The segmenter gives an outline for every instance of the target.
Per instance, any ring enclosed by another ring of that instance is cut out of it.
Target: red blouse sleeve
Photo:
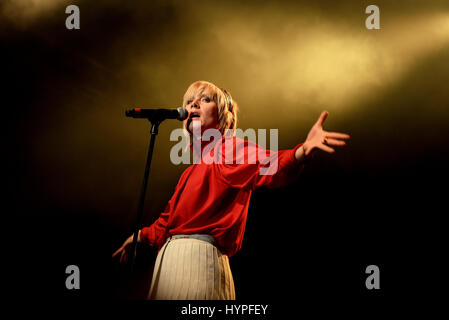
[[[224,153],[229,151],[222,152],[222,164],[215,164],[220,177],[223,181],[232,187],[239,188],[245,188],[253,190],[259,187],[264,187],[275,188],[287,185],[296,180],[302,171],[305,163],[296,161],[295,152],[303,143],[299,144],[292,149],[276,151],[266,150],[254,143],[234,137],[233,163],[229,164],[226,163],[226,158],[231,158]]]
[[[164,211],[160,215],[158,219],[151,225],[147,227],[141,228],[140,235],[141,241],[155,247],[161,248],[163,246],[166,236],[166,229],[171,210],[171,206],[172,200],[170,200],[167,205]]]

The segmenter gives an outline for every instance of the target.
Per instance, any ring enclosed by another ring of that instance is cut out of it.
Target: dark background
[[[301,179],[290,186],[275,190],[257,190],[252,197],[243,247],[230,261],[239,300],[292,308],[305,300],[374,302],[432,295],[442,288],[445,275],[447,191],[449,79],[449,7],[447,1],[377,1],[381,11],[381,30],[367,30],[364,25],[367,2],[341,1],[300,2],[216,1],[183,2],[173,1],[2,1],[0,31],[4,87],[3,104],[7,133],[5,158],[6,190],[4,205],[8,272],[6,277],[18,299],[97,300],[144,298],[155,253],[149,248],[138,248],[137,273],[129,277],[125,267],[112,263],[111,255],[133,231],[148,139],[149,123],[123,117],[126,107],[174,107],[180,105],[187,86],[197,80],[208,80],[228,89],[240,106],[240,128],[279,128],[279,148],[290,148],[303,140],[323,109],[330,110],[324,129],[350,133],[351,143],[331,156],[318,151]],[[143,225],[150,225],[165,206],[185,166],[174,166],[169,159],[169,133],[180,124],[170,120],[161,125],[154,156]],[[81,268],[81,290],[70,291],[65,288],[65,268],[72,263]],[[365,268],[371,264],[379,265],[381,290],[371,292],[365,288]],[[81,30],[65,29],[66,5],[77,4],[81,12]]]

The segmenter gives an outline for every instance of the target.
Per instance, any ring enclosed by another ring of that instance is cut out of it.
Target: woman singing
[[[209,129],[217,129],[222,135],[221,141],[200,141],[200,150],[212,150],[212,154],[218,161],[208,162],[200,161],[189,166],[181,176],[172,197],[158,219],[151,226],[140,229],[138,242],[159,248],[148,298],[168,300],[175,299],[235,299],[235,289],[228,259],[240,249],[244,233],[251,194],[256,188],[264,186],[272,188],[286,185],[296,179],[307,160],[315,150],[320,149],[329,153],[334,153],[333,146],[343,146],[350,135],[324,131],[322,126],[328,114],[325,110],[309,132],[305,142],[297,145],[293,149],[277,151],[267,150],[268,154],[255,143],[237,138],[234,134],[237,127],[237,104],[228,92],[209,82],[197,81],[190,85],[184,96],[183,105],[189,112],[189,116],[184,122],[184,127],[192,138],[195,128],[200,127],[201,133]],[[126,262],[131,254],[132,235],[112,257],[120,257],[120,262]],[[276,162],[275,170],[262,174],[274,158]],[[260,159],[261,154],[267,155],[266,159]]]

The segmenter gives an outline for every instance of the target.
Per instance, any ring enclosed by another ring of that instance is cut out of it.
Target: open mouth
[[[190,115],[190,119],[198,118],[201,116],[197,113],[191,113]]]

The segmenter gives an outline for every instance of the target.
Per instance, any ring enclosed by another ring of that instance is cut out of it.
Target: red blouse
[[[150,226],[141,229],[140,237],[142,241],[160,249],[168,237],[177,234],[208,234],[213,236],[220,251],[230,256],[234,255],[241,247],[245,229],[250,198],[252,191],[261,186],[273,188],[286,185],[296,179],[304,165],[295,159],[295,151],[303,144],[298,144],[294,149],[275,151],[261,149],[257,144],[234,137],[223,137],[220,142],[208,146],[208,151],[213,158],[215,153],[222,163],[215,162],[208,164],[203,162],[189,166],[181,176],[172,197],[158,219]],[[270,166],[274,170],[269,174],[262,175],[263,170]],[[267,152],[261,157],[256,157],[260,152]],[[228,147],[229,143],[233,143],[233,149]],[[266,155],[267,159],[258,161]],[[251,163],[248,159],[257,159]],[[201,150],[206,150],[204,145]]]

